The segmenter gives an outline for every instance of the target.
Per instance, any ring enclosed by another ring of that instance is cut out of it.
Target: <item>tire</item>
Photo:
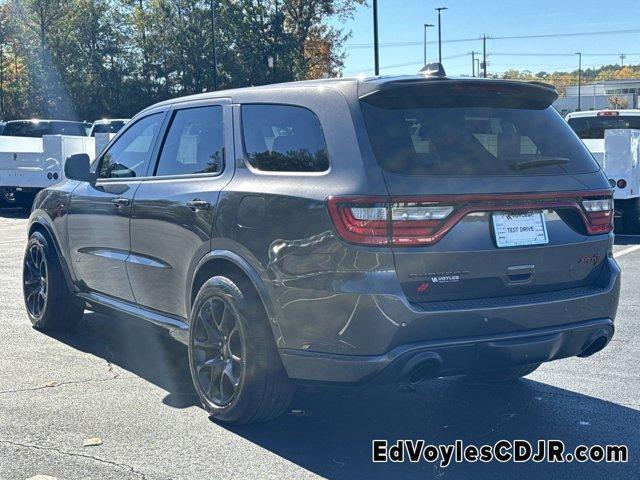
[[[15,198],[13,192],[5,188],[0,188],[0,208],[12,208],[16,206]]]
[[[286,375],[279,356],[262,302],[252,286],[242,289],[229,278],[216,276],[204,283],[197,295],[191,313],[188,350],[190,370],[195,388],[203,406],[213,418],[223,422],[237,424],[261,422],[275,418],[285,412],[291,401],[295,388]]]
[[[503,368],[502,369],[480,372],[468,375],[467,378],[473,382],[498,383],[502,383],[509,382],[528,375],[535,371],[541,364],[539,363],[534,363],[515,367]]]
[[[629,200],[625,206],[622,217],[622,222],[625,233],[632,234],[636,234],[640,233],[640,198],[635,198],[637,199]]]
[[[28,240],[23,263],[23,294],[27,313],[32,324],[38,330],[47,331],[60,330],[58,331],[73,330],[82,317],[84,309],[84,302],[80,301],[68,288],[56,250],[49,239],[40,232],[34,232]]]

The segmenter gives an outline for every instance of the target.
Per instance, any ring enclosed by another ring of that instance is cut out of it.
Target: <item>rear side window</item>
[[[162,125],[164,113],[156,113],[143,118],[131,125],[109,148],[102,156],[98,172],[100,178],[122,178],[139,177],[145,175],[149,159],[157,135]]]
[[[586,148],[552,107],[542,107],[538,105],[527,105],[524,98],[510,104],[503,94],[495,100],[487,93],[487,98],[446,96],[441,107],[431,96],[425,105],[411,97],[379,102],[361,102],[367,130],[376,157],[383,168],[390,172],[408,175],[514,175],[577,174],[597,171],[598,167]]]
[[[179,175],[209,173],[218,173],[222,171],[223,163],[223,115],[221,106],[209,106],[177,110],[175,114],[164,142],[155,175]]]
[[[316,115],[306,108],[282,105],[260,105],[243,105],[242,110],[243,137],[247,161],[253,168],[264,171],[297,172],[322,172],[328,170],[329,162],[323,133]]]
[[[609,129],[640,129],[640,116],[629,116],[601,115],[603,116],[583,117],[577,117],[569,119],[568,124],[581,139],[604,139],[605,131]]]

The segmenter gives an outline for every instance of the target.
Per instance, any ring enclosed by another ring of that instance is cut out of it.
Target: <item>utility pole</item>
[[[472,62],[472,77],[474,77],[476,76],[475,69],[475,51],[473,51],[471,52]]]
[[[581,109],[581,90],[582,76],[581,61],[582,53],[580,52],[576,52],[576,56],[577,54],[579,58],[578,80],[578,97],[577,110],[580,111]]]
[[[211,28],[211,43],[212,53],[211,51],[212,59],[212,87],[213,91],[217,91],[217,63],[215,41],[215,27],[216,23],[215,14],[215,0],[210,0]]]
[[[438,56],[440,65],[442,62],[442,48],[441,27],[441,11],[449,9],[446,7],[438,7],[434,9],[438,12],[438,46],[439,56]]]
[[[373,22],[374,44],[374,72],[376,76],[379,75],[379,55],[378,32],[378,4],[377,0],[373,0]]]
[[[482,63],[483,71],[483,78],[486,78],[487,76],[486,54],[486,41],[488,37],[485,33],[481,38],[483,41],[483,59]]]
[[[432,24],[424,24],[424,65],[428,64],[427,63],[427,28],[435,26]]]
[[[481,59],[477,58],[475,59],[477,76],[481,75],[480,74],[480,60]]]
[[[627,56],[623,53],[619,55],[621,62],[621,68],[624,68],[624,60],[626,57]]]

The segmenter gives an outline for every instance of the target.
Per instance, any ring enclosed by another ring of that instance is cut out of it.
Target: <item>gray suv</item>
[[[425,378],[462,374],[486,381],[507,381],[529,374],[543,362],[565,357],[590,355],[604,348],[613,336],[621,275],[612,255],[612,191],[597,163],[551,105],[558,95],[551,86],[535,83],[455,78],[427,75],[320,80],[207,93],[155,104],[130,120],[92,164],[84,153],[67,159],[65,171],[68,180],[39,193],[30,217],[23,276],[25,304],[33,325],[39,329],[72,328],[87,309],[114,313],[164,326],[173,337],[187,344],[191,372],[197,393],[208,412],[221,421],[238,423],[266,420],[285,412],[297,382],[417,382]]]

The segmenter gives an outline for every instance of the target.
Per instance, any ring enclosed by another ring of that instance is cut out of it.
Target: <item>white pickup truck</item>
[[[0,199],[5,206],[12,205],[19,206],[25,209],[29,209],[37,192],[64,179],[64,162],[68,156],[77,153],[87,153],[92,159],[107,144],[113,135],[107,133],[99,134],[95,137],[63,135],[45,135],[40,138],[9,136],[0,136]]]
[[[614,191],[614,197],[616,217],[621,218],[625,232],[634,233],[640,233],[640,167],[638,163],[640,159],[640,109],[610,110],[588,111],[570,113],[566,118],[570,126],[583,141],[605,172]]]

